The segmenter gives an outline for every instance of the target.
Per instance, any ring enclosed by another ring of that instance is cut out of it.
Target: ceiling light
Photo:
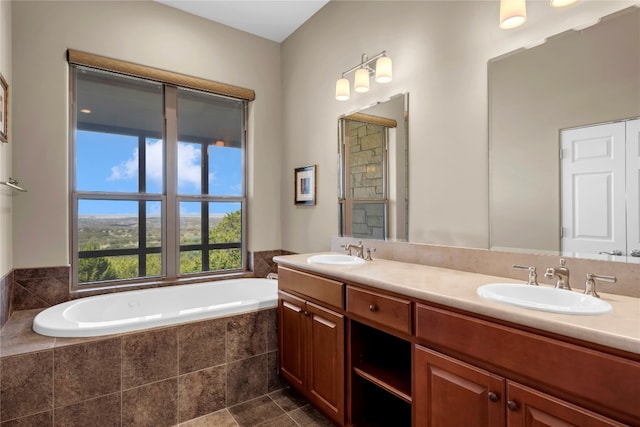
[[[527,20],[526,11],[526,4],[525,0],[500,0],[500,16],[499,27],[502,29],[510,29],[515,28],[523,24]]]
[[[335,96],[338,101],[347,101],[350,97],[349,81],[345,76],[350,73],[355,72],[354,81],[354,91],[361,93],[367,92],[370,87],[370,76],[375,75],[376,82],[381,83],[389,83],[392,79],[392,62],[390,58],[386,56],[386,52],[384,51],[370,58],[365,54],[362,55],[361,63],[342,73],[342,77],[336,81],[336,91]]]
[[[92,112],[91,110],[87,108],[82,108],[84,109],[80,109],[81,114],[82,113],[89,114]]]

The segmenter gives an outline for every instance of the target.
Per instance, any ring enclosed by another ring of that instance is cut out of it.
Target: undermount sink
[[[361,258],[354,256],[343,254],[320,254],[310,256],[307,260],[308,263],[324,264],[331,265],[355,265],[364,264],[365,260]]]
[[[557,313],[582,315],[603,314],[612,311],[612,306],[607,302],[599,298],[572,291],[548,287],[509,283],[493,283],[481,286],[477,290],[478,295],[497,302],[513,305],[530,309]]]

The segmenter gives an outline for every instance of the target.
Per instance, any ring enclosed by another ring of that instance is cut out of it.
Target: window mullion
[[[166,196],[165,215],[165,234],[166,238],[164,264],[167,278],[177,278],[179,271],[179,264],[180,260],[179,251],[179,210],[177,198],[177,164],[178,142],[177,119],[177,88],[173,86],[165,85],[164,90],[165,137],[165,192]]]

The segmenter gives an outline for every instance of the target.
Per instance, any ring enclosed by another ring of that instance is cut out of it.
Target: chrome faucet
[[[356,256],[361,257],[359,258],[364,258],[364,248],[362,240],[360,240],[357,245],[352,244],[348,244],[344,246],[346,252],[350,255],[352,255],[352,249],[356,251]]]
[[[565,259],[560,259],[560,267],[551,268],[547,268],[544,276],[547,278],[556,278],[557,280],[555,287],[557,289],[562,289],[571,290],[570,281],[570,271],[565,265],[566,262]]]

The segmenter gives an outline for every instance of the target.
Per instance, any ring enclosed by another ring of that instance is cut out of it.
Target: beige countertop
[[[612,305],[613,311],[607,314],[593,315],[579,315],[559,314],[527,309],[491,301],[477,295],[476,291],[479,286],[489,283],[525,283],[524,281],[423,265],[378,259],[360,265],[344,266],[307,263],[307,258],[313,254],[274,256],[274,261],[282,265],[317,273],[343,280],[373,287],[514,323],[634,353],[640,354],[640,299],[631,297],[599,292],[601,298]]]

